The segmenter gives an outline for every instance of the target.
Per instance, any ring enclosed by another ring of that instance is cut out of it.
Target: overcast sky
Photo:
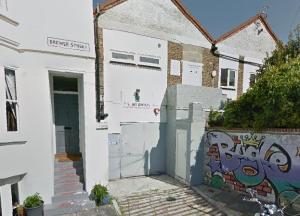
[[[217,38],[222,34],[230,30],[237,25],[245,21],[265,8],[268,15],[268,20],[273,30],[282,41],[286,42],[290,31],[300,22],[300,0],[182,0],[182,2],[190,11],[215,38]],[[94,0],[94,4],[103,2],[106,0]]]

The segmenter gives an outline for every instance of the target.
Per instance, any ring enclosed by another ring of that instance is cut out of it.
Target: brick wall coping
[[[260,130],[255,130],[252,128],[233,128],[215,127],[205,127],[206,131],[217,130],[229,132],[235,132],[248,133],[252,132],[259,133],[282,134],[295,134],[300,135],[300,128],[268,128]]]

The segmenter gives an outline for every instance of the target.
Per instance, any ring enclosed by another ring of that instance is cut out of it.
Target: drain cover
[[[174,197],[167,197],[166,200],[167,201],[171,202],[172,201],[176,201],[176,198]]]

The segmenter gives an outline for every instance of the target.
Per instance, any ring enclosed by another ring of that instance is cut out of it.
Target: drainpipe
[[[95,68],[95,77],[96,83],[95,87],[96,93],[96,118],[98,122],[99,122],[109,116],[107,115],[109,114],[104,113],[104,96],[103,92],[101,95],[100,82],[100,69],[99,65],[100,57],[98,52],[100,48],[99,45],[99,37],[98,39],[99,33],[98,22],[98,18],[100,15],[100,13],[97,6],[94,16],[94,30],[95,50],[96,55]]]

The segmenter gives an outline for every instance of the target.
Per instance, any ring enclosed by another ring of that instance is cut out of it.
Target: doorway
[[[74,78],[58,76],[54,76],[53,79],[54,117],[56,138],[56,155],[61,155],[76,156],[80,155],[79,138],[79,112],[78,83],[78,79]]]

